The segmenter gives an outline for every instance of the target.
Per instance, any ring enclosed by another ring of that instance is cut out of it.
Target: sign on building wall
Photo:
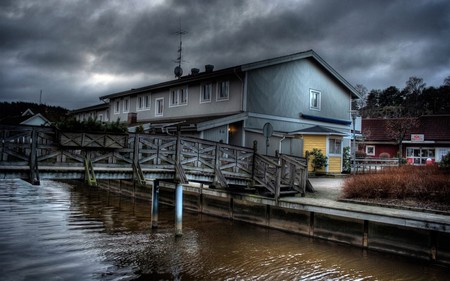
[[[411,134],[411,141],[414,142],[423,142],[424,140],[424,134]]]

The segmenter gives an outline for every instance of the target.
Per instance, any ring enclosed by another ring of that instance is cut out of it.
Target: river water
[[[435,266],[428,263],[356,248],[247,224],[185,211],[183,218],[183,237],[174,237],[174,208],[160,206],[158,229],[151,230],[151,207],[149,202],[135,200],[119,196],[97,188],[77,187],[53,181],[42,181],[40,186],[33,186],[21,180],[0,180],[0,280],[428,280],[449,280],[449,268]]]

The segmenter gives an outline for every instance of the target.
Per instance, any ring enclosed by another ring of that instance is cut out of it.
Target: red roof
[[[411,131],[407,133],[407,136],[411,134],[423,134],[426,141],[450,141],[450,115],[432,115],[428,116],[423,116],[419,117],[419,124],[417,128],[411,129]],[[392,141],[393,139],[387,135],[386,130],[386,125],[390,119],[376,118],[369,118],[367,119],[362,119],[362,132],[364,135],[366,140],[371,141]],[[409,136],[405,139],[408,140]]]

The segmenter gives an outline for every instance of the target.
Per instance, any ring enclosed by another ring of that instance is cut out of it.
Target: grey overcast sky
[[[183,67],[185,75],[193,67],[203,69],[205,64],[212,64],[218,69],[313,49],[351,84],[362,84],[369,89],[384,89],[391,85],[403,88],[409,76],[421,77],[430,86],[439,86],[450,73],[450,0],[378,0],[374,1],[348,0],[256,0],[252,1],[216,0],[212,1],[98,0],[0,0],[0,101],[19,101],[38,102],[41,89],[43,103],[74,109],[100,103],[99,96],[174,79],[173,72],[179,42],[176,33],[180,24],[188,33],[183,38]]]

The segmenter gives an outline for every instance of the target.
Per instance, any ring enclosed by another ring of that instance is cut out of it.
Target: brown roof
[[[411,131],[407,133],[407,135],[414,134],[423,134],[426,141],[450,141],[450,115],[432,115],[428,116],[423,116],[419,117],[419,124],[417,128],[411,129]],[[392,141],[393,139],[386,134],[386,125],[388,121],[393,119],[371,118],[366,119],[362,119],[362,132],[365,136],[365,139],[369,141]]]

